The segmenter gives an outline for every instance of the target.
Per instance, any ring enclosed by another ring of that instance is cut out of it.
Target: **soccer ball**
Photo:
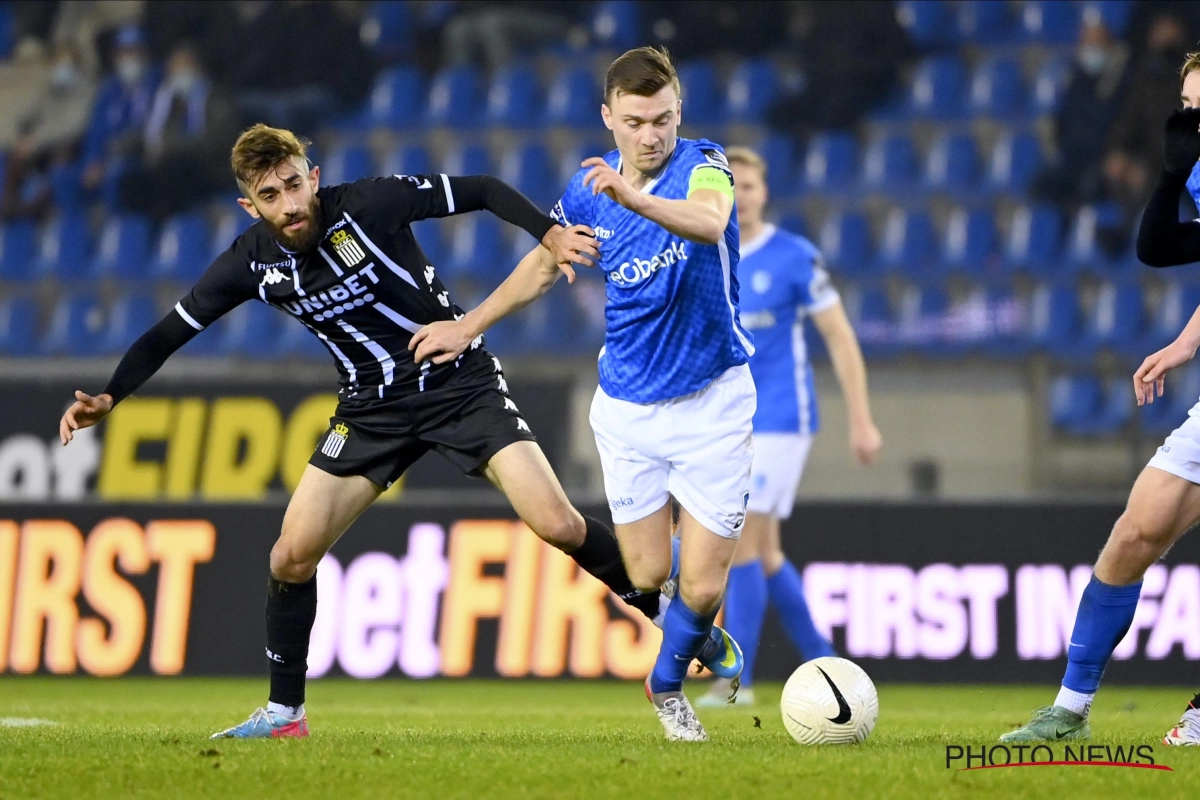
[[[805,663],[796,669],[785,685],[780,703],[783,722],[788,731],[797,742],[804,745],[857,743],[865,740],[875,726],[878,714],[878,696],[874,685],[864,670],[849,660],[835,657],[822,657]]]

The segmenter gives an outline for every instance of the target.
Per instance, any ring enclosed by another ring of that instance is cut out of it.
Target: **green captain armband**
[[[730,200],[734,200],[734,191],[731,176],[720,168],[701,165],[691,173],[687,193],[689,197],[697,190],[704,189],[716,191],[727,196]]]

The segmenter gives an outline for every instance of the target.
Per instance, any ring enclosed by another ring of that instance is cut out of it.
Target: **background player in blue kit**
[[[742,656],[734,640],[712,625],[724,593],[729,566],[744,523],[752,459],[752,421],[756,405],[754,384],[747,363],[754,346],[739,321],[738,234],[732,177],[721,147],[711,142],[677,137],[682,108],[679,80],[666,52],[646,47],[625,52],[607,70],[602,116],[619,149],[584,162],[551,215],[595,230],[606,280],[606,341],[599,358],[599,386],[589,415],[601,457],[605,488],[626,566],[636,587],[660,587],[672,573],[672,496],[681,505],[678,592],[663,621],[664,641],[645,689],[670,740],[704,741],[708,737],[681,688],[692,658],[698,658],[719,676],[734,680],[742,669]],[[534,250],[487,300],[460,320],[432,325],[414,337],[417,360],[450,361],[493,322],[531,302],[555,282],[559,267]]]
[[[835,654],[832,646],[814,626],[803,592],[800,575],[783,553],[780,543],[780,520],[788,519],[811,444],[819,426],[816,393],[804,335],[804,319],[811,318],[824,339],[848,408],[850,447],[859,464],[873,464],[883,443],[870,411],[865,364],[856,337],[815,246],[806,238],[779,229],[763,219],[768,198],[765,161],[749,148],[733,147],[725,151],[735,180],[737,217],[741,236],[741,322],[754,334],[756,351],[749,362],[758,394],[758,408],[754,418],[754,456],[747,519],[732,565],[725,604],[725,628],[743,649],[745,662],[736,704],[753,704],[753,669],[768,598],[773,604],[785,628],[804,660]],[[729,682],[719,678],[697,705],[716,707],[728,704]]]

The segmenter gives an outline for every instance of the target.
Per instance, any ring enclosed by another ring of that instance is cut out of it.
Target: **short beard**
[[[321,235],[319,213],[320,209],[318,197],[314,196],[307,212],[308,228],[299,234],[292,234],[286,231],[283,226],[277,227],[268,220],[264,219],[274,236],[284,247],[293,252],[304,253],[313,250],[317,245]]]

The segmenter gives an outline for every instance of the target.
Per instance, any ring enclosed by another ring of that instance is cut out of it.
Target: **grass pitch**
[[[992,745],[997,735],[1026,720],[1029,709],[1052,700],[1055,687],[881,686],[880,721],[871,739],[859,746],[803,748],[791,741],[779,720],[779,685],[758,685],[759,706],[700,712],[713,740],[706,744],[668,744],[638,684],[595,682],[316,681],[309,688],[308,707],[312,736],[306,740],[209,742],[208,734],[241,720],[265,700],[265,679],[97,679],[0,677],[0,798],[240,797],[351,798],[355,797],[574,798],[811,798],[1194,797],[1200,751],[1167,749],[1158,742],[1192,694],[1188,689],[1106,687],[1093,710],[1094,744],[1153,744],[1155,761],[1175,771],[1103,767],[1048,767],[962,771],[946,768],[946,745]]]

